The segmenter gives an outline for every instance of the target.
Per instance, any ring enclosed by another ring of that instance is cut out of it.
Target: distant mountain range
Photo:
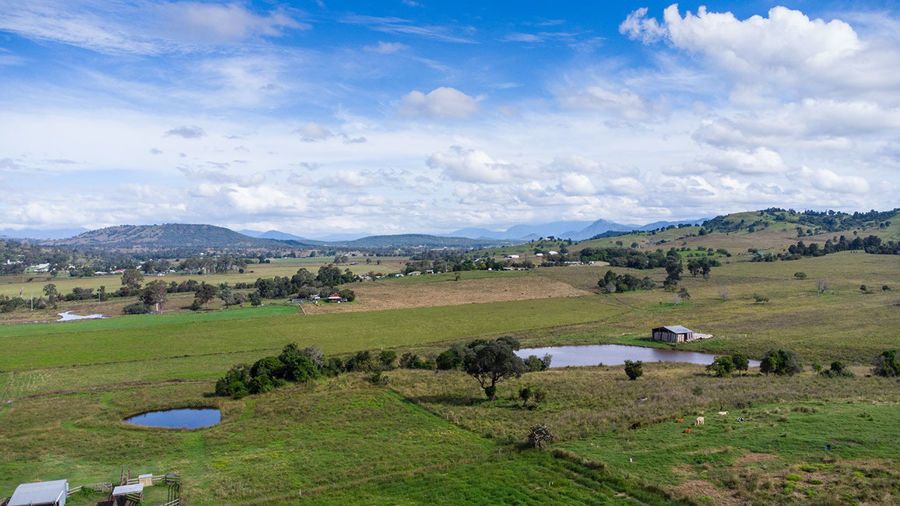
[[[172,251],[190,252],[213,250],[252,251],[256,250],[303,249],[362,250],[404,248],[474,248],[504,244],[509,242],[496,239],[478,239],[415,234],[369,236],[352,240],[327,242],[311,240],[277,231],[253,232],[263,237],[255,237],[222,227],[202,224],[162,224],[158,225],[122,225],[84,232],[69,238],[42,240],[44,244],[63,247],[126,252],[141,252]]]
[[[315,240],[275,230],[264,231],[266,232],[244,229],[238,231],[238,233],[255,238],[266,239],[270,239],[282,241],[295,241],[307,244],[320,244],[326,241]]]
[[[687,224],[701,224],[705,219],[674,221],[660,221],[643,225],[623,224],[601,219],[594,221],[558,221],[545,223],[525,225],[516,225],[504,230],[492,230],[484,228],[466,228],[453,231],[450,235],[473,238],[483,238],[509,240],[529,240],[551,236],[565,239],[584,240],[606,232],[623,232],[652,230],[672,225]]]

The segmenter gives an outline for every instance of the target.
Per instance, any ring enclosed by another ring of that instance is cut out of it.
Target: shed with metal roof
[[[695,332],[681,325],[670,325],[653,328],[651,336],[653,340],[674,343],[681,343],[691,341],[695,339]]]
[[[65,506],[68,490],[68,484],[67,480],[57,480],[53,481],[30,483],[22,484],[18,486],[9,500],[6,506]]]

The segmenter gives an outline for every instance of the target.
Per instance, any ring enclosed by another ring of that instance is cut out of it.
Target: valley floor
[[[116,479],[124,466],[134,474],[176,472],[183,478],[186,504],[610,503],[659,504],[680,501],[714,504],[783,502],[888,504],[900,501],[900,424],[900,383],[869,375],[871,359],[883,350],[900,348],[900,289],[862,293],[859,284],[878,287],[900,283],[900,263],[892,256],[844,253],[792,262],[729,264],[713,270],[712,279],[685,278],[692,299],[676,304],[670,293],[659,290],[608,295],[591,294],[604,267],[559,267],[484,279],[483,288],[546,279],[581,295],[441,306],[440,289],[457,281],[436,277],[373,288],[372,299],[390,300],[428,289],[434,298],[431,306],[371,311],[334,309],[332,313],[303,316],[292,306],[278,306],[65,323],[0,325],[0,498],[21,482],[67,478],[73,486]],[[273,354],[287,342],[318,346],[328,355],[383,349],[431,354],[478,336],[516,335],[527,345],[612,343],[666,346],[646,339],[650,326],[679,323],[717,337],[684,347],[718,353],[744,352],[756,358],[775,346],[796,351],[808,370],[791,378],[751,374],[715,379],[696,364],[645,364],[643,378],[629,382],[621,367],[604,366],[549,370],[501,383],[498,401],[485,401],[474,380],[460,372],[388,371],[388,385],[374,386],[362,374],[349,374],[236,400],[211,397],[214,381],[232,365]],[[223,411],[223,424],[199,431],[171,431],[125,426],[123,418],[153,408],[215,406]],[[531,425],[547,424],[558,438],[546,451],[520,448]],[[851,378],[825,378],[809,370],[810,364],[844,360],[856,374]],[[544,390],[547,398],[535,409],[523,409],[515,394],[525,384]],[[707,423],[683,433],[700,414]],[[826,293],[816,291],[817,279],[829,280]],[[769,303],[754,303],[753,293],[767,295]],[[807,280],[793,279],[797,271],[807,272]]]

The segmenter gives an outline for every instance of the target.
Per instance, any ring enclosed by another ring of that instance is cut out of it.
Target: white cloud
[[[412,91],[403,97],[400,106],[400,113],[407,116],[424,116],[436,118],[447,118],[460,119],[467,118],[475,114],[479,108],[478,100],[454,88],[448,87],[439,87],[426,94],[417,90]]]
[[[655,18],[647,18],[648,7],[641,7],[630,13],[623,22],[619,25],[619,32],[626,35],[633,40],[640,40],[646,44],[662,39],[668,34],[667,30],[661,26]]]
[[[167,2],[157,3],[141,0],[131,3],[109,2],[93,2],[86,0],[40,0],[25,2],[10,0],[0,0],[0,30],[10,31],[31,39],[52,41],[77,46],[104,53],[158,54],[175,51],[192,51],[209,45],[238,43],[256,37],[277,37],[288,29],[306,29],[310,26],[300,22],[281,10],[258,15],[238,3],[220,5],[197,2]]]
[[[564,91],[559,98],[561,103],[567,107],[580,110],[597,111],[607,112],[615,116],[631,120],[641,119],[647,117],[647,107],[644,100],[637,94],[627,89],[612,89],[599,85],[591,85],[580,89]]]
[[[452,146],[448,151],[432,154],[427,161],[427,165],[432,168],[442,170],[450,178],[459,181],[478,183],[501,183],[510,181],[511,164],[500,160],[496,160],[482,150],[466,149],[459,146]]]
[[[206,136],[206,132],[201,128],[197,126],[180,126],[171,129],[165,132],[165,136],[175,136],[187,139],[194,139]]]
[[[364,49],[369,52],[386,55],[396,53],[408,49],[408,45],[397,42],[389,42],[379,41],[375,46],[365,46]]]
[[[560,183],[559,187],[562,192],[568,195],[578,196],[594,195],[597,191],[590,178],[583,174],[570,173],[563,175],[560,179]]]
[[[799,172],[799,176],[811,186],[820,190],[828,192],[850,193],[863,194],[869,191],[870,186],[867,180],[858,176],[850,176],[840,175],[830,170],[818,168],[816,169],[803,166]]]
[[[765,147],[758,147],[752,150],[739,150],[733,149],[717,151],[703,159],[703,162],[724,173],[757,174],[767,174],[780,173],[785,169],[785,165],[779,153]]]
[[[301,134],[301,139],[305,142],[315,142],[330,139],[335,135],[331,130],[315,122],[309,122],[297,129],[297,133]]]

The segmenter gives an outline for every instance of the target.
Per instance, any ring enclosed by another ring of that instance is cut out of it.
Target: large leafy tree
[[[465,372],[477,380],[488,398],[492,400],[496,398],[496,384],[508,378],[521,376],[526,369],[523,360],[514,353],[519,348],[519,344],[516,340],[506,337],[501,337],[493,341],[483,340],[477,340],[472,342],[466,347],[463,365]]]
[[[121,284],[133,292],[139,290],[144,279],[143,274],[139,270],[132,268],[124,270],[121,280]]]
[[[157,280],[149,283],[142,289],[139,298],[145,304],[149,306],[154,306],[159,305],[160,310],[166,301],[167,291],[168,286],[163,280]]]

